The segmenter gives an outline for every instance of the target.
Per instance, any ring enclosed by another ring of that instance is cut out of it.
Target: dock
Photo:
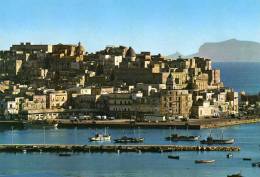
[[[236,146],[192,146],[170,145],[81,145],[59,144],[2,144],[0,147],[0,153],[27,153],[31,152],[62,153],[66,152],[75,153],[104,153],[102,152],[111,153],[132,152],[141,153],[139,152],[146,153],[144,152],[154,153],[158,153],[178,151],[240,151],[240,147]]]

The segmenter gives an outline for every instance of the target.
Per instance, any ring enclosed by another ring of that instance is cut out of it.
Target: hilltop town
[[[88,53],[80,42],[75,45],[62,44],[50,45],[23,43],[11,46],[9,51],[0,51],[0,119],[29,120],[47,120],[79,118],[86,119],[95,117],[99,119],[132,119],[142,121],[185,119],[208,119],[236,115],[238,111],[238,93],[229,88],[225,88],[221,80],[220,70],[212,68],[212,60],[198,57],[190,58],[179,58],[175,60],[167,59],[160,54],[154,55],[146,51],[137,54],[132,47],[118,46],[108,46],[104,49],[93,53]]]

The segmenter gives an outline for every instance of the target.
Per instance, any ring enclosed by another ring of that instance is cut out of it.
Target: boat
[[[179,156],[169,155],[168,154],[168,158],[171,159],[175,159],[179,160],[181,158]]]
[[[111,141],[111,136],[106,134],[97,134],[93,137],[91,137],[90,136],[89,141]]]
[[[171,131],[171,127],[170,130],[170,136],[166,137],[165,139],[169,141],[195,141],[199,140],[199,137],[201,136],[190,136],[186,135],[188,136],[182,135],[178,135],[177,133],[173,133],[172,135]],[[187,127],[187,135],[188,133],[188,125]],[[174,132],[176,128],[177,127],[175,127]]]
[[[114,140],[115,143],[140,143],[144,141],[144,138],[137,138],[124,136],[120,138]]]
[[[185,136],[181,135],[181,136],[177,134],[172,134],[171,136],[167,137],[166,136],[166,140],[171,141],[195,141],[199,140],[199,137],[201,136]]]
[[[200,141],[202,144],[210,144],[208,145],[217,144],[233,144],[235,142],[234,138],[224,139],[223,136],[223,130],[222,133],[222,138],[220,139],[215,139],[211,136],[211,132],[210,135],[206,138],[208,139]]]
[[[58,129],[58,123],[57,123],[53,125],[54,127],[54,129]]]
[[[230,153],[229,153],[225,156],[228,158],[232,158],[234,156]]]
[[[71,154],[65,153],[60,153],[59,156],[67,157],[72,155]]]
[[[238,174],[227,175],[227,177],[244,177],[240,174],[242,173],[238,173]]]
[[[106,129],[105,127],[105,133],[103,134],[97,133],[94,137],[90,137],[89,140],[90,141],[111,141],[111,137],[108,133],[107,135]]]
[[[195,163],[214,163],[216,161],[214,160],[195,160]]]
[[[256,167],[256,166],[260,167],[260,162],[255,162],[251,164],[253,165],[251,166]]]
[[[249,158],[243,158],[244,161],[251,161],[253,159]]]

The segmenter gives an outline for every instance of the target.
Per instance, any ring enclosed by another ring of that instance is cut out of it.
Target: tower
[[[126,53],[126,56],[125,56],[128,61],[134,62],[136,58],[136,54],[133,48],[131,47],[130,46]]]
[[[175,82],[175,80],[172,74],[170,72],[167,78],[166,85],[166,89],[169,90],[174,90],[176,85]]]

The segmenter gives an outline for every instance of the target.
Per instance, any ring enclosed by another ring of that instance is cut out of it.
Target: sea
[[[240,173],[245,177],[256,177],[260,175],[260,167],[251,167],[251,163],[260,161],[260,124],[248,124],[222,128],[212,129],[211,132],[213,137],[222,137],[222,131],[225,138],[235,138],[235,145],[241,147],[241,151],[237,152],[232,152],[233,158],[226,158],[227,152],[179,152],[157,153],[80,153],[65,157],[61,157],[55,153],[0,153],[0,177],[225,177],[232,174]],[[103,144],[101,143],[90,143],[87,139],[97,133],[102,133],[105,129],[82,129],[78,128],[64,129],[58,129],[51,128],[47,129],[24,129],[20,130],[0,129],[0,144],[45,144]],[[215,63],[213,67],[221,69],[221,73],[222,79],[226,86],[234,88],[237,91],[244,91],[251,94],[257,94],[260,89],[260,63]],[[209,129],[195,130],[153,129],[108,129],[107,130],[113,139],[118,138],[124,135],[131,136],[139,136],[144,137],[144,144],[166,144],[189,145],[199,145],[199,142],[173,142],[165,141],[165,137],[172,133],[176,133],[184,135],[198,135],[204,140],[210,133]],[[215,163],[209,164],[196,164],[194,160],[210,160],[215,159]],[[176,155],[180,156],[180,160],[168,159],[167,155]],[[243,158],[251,158],[253,161],[244,161]],[[107,142],[104,144],[111,144],[114,142]]]
[[[221,78],[224,83],[224,86],[234,88],[234,90],[240,92],[244,91],[248,94],[258,94],[260,91],[260,62],[215,62],[217,63],[213,63],[213,68],[222,70],[221,71]]]

